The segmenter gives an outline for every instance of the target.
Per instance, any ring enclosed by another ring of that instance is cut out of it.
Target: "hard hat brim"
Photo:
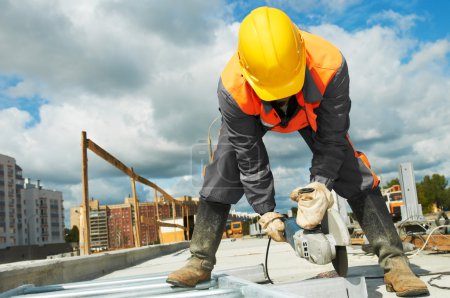
[[[250,85],[260,99],[266,101],[273,101],[288,97],[298,93],[302,90],[304,84],[306,68],[306,57],[304,52],[304,59],[302,64],[298,72],[290,81],[283,85],[273,86],[268,86],[260,85],[256,82],[251,77],[245,69],[242,69],[244,78]]]

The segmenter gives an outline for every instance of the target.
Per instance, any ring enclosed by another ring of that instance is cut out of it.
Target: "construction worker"
[[[261,7],[252,11],[242,22],[239,32],[237,50],[222,72],[218,88],[218,96],[222,122],[218,143],[213,162],[207,167],[203,186],[200,192],[201,198],[190,248],[192,256],[185,266],[169,275],[167,282],[179,286],[194,287],[198,282],[209,280],[216,261],[215,257],[227,219],[231,204],[237,203],[244,194],[254,210],[260,214],[269,236],[279,241],[285,240],[279,224],[281,216],[275,212],[274,183],[267,152],[263,142],[263,136],[268,130],[283,133],[299,132],[313,153],[309,188],[313,189],[319,198],[329,198],[331,188],[347,200],[379,259],[379,264],[385,271],[384,279],[388,291],[395,291],[399,297],[429,293],[427,287],[411,270],[402,248],[402,244],[386,207],[378,186],[379,182],[364,154],[355,150],[348,136],[350,103],[348,67],[338,48],[320,37],[300,30],[283,11],[273,8]],[[330,201],[321,200],[323,210]]]

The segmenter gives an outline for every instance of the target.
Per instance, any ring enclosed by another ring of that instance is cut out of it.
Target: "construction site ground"
[[[269,251],[268,269],[270,277],[275,284],[318,278],[332,275],[333,268],[331,264],[321,266],[312,264],[296,256],[289,244],[272,242]],[[217,263],[214,271],[234,269],[264,263],[268,238],[261,239],[246,237],[238,239],[223,239],[217,254]],[[410,259],[413,271],[428,285],[430,291],[430,297],[450,297],[450,289],[450,253],[443,253],[423,252]],[[397,297],[394,293],[387,292],[383,282],[383,272],[379,265],[375,256],[364,253],[359,246],[348,247],[349,266],[348,277],[365,276],[367,285],[368,297]],[[186,249],[182,251],[150,260],[135,266],[113,272],[100,278],[105,279],[138,275],[170,272],[182,266],[190,255],[189,250]],[[433,280],[432,283],[440,287],[431,286],[427,283],[434,277],[438,277],[441,273],[440,279]]]

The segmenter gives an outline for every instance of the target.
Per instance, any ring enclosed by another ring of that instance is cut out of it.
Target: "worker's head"
[[[261,7],[254,10],[244,18],[240,27],[238,41],[238,51],[240,64],[242,68],[243,75],[246,80],[261,99],[267,101],[273,101],[288,97],[299,92],[303,86],[305,74],[306,60],[306,54],[302,38],[299,30],[286,14],[280,10],[273,8],[265,7]]]

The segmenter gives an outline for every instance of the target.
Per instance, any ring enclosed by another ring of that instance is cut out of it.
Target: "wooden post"
[[[157,191],[155,188],[154,192],[155,194],[154,199],[156,210],[156,217],[159,222],[159,203]]]
[[[189,218],[189,205],[185,206],[187,207],[187,240],[190,240],[190,233]]]
[[[141,247],[141,237],[140,233],[141,233],[140,213],[139,206],[139,202],[136,193],[135,175],[133,168],[131,168],[131,170],[133,174],[131,178],[132,190],[133,198],[133,202],[135,210],[135,214],[134,212],[135,218],[135,247]]]
[[[182,223],[184,227],[184,220],[185,210],[184,199],[183,201],[183,205],[181,205],[182,219]],[[186,240],[186,235],[187,234],[183,233],[183,237],[184,239],[182,240]]]
[[[154,191],[154,195],[155,193],[154,199],[156,210],[156,219],[158,223],[160,221],[159,214],[159,202],[157,190],[155,187]],[[157,224],[157,230],[158,238],[161,245],[162,236],[161,238],[161,232],[159,224]]]
[[[83,246],[79,248],[82,255],[90,255],[90,238],[89,205],[89,201],[88,178],[88,169],[87,146],[87,141],[86,132],[82,131],[81,137],[82,157],[82,183],[83,211],[84,229],[80,231],[82,235],[80,235],[83,240]]]
[[[176,224],[175,220],[176,212],[175,204],[176,203],[172,202],[172,217],[174,226]],[[174,227],[174,239],[177,240],[179,240],[176,237],[177,233],[177,229],[178,228]]]

